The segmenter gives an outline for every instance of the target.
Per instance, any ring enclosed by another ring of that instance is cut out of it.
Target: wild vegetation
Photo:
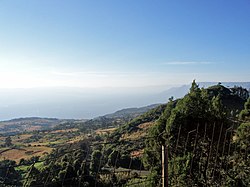
[[[248,90],[240,87],[227,88],[220,84],[205,89],[198,86],[194,80],[188,94],[177,100],[170,98],[167,104],[158,105],[146,110],[133,112],[121,111],[112,115],[108,115],[84,122],[69,122],[60,124],[52,129],[21,133],[10,136],[6,135],[1,137],[0,168],[0,180],[1,186],[160,186],[162,175],[161,155],[163,146],[168,150],[168,180],[170,186],[250,186],[249,176],[250,172],[249,152],[250,138],[250,102]]]
[[[151,185],[154,186],[158,185],[161,168],[161,146],[164,145],[169,149],[169,183],[173,186],[184,186],[188,184],[190,186],[249,186],[248,173],[249,175],[249,152],[246,148],[249,132],[249,123],[240,124],[236,121],[244,99],[228,89],[220,85],[214,86],[207,89],[200,89],[197,84],[193,82],[190,92],[182,99],[175,104],[172,100],[169,102],[164,113],[157,122],[151,129],[150,134],[159,138],[149,140],[145,149],[145,163],[150,170],[152,181]],[[248,101],[245,105],[245,109],[239,114],[240,118],[246,120],[248,113]],[[245,142],[244,148],[239,145],[239,141]],[[239,130],[241,133],[244,127],[244,135],[239,135]],[[237,167],[240,175],[235,173]],[[154,149],[156,154],[151,154]],[[236,157],[241,160],[233,159]],[[232,104],[237,102],[237,105]]]

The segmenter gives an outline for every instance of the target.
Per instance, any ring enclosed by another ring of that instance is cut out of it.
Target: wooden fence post
[[[162,187],[168,187],[168,147],[163,145],[162,146]]]

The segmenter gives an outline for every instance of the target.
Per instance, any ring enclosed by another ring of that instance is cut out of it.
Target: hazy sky
[[[176,84],[189,83],[195,78],[199,81],[249,81],[250,57],[250,0],[185,0],[181,1],[169,0],[79,0],[0,0],[0,88],[63,86],[84,87],[108,87],[160,85],[172,83]]]

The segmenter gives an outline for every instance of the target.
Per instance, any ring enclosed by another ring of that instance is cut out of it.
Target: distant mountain
[[[96,117],[105,115],[124,108],[138,107],[150,105],[156,103],[160,103],[162,102],[157,95],[159,93],[163,90],[171,86],[163,86],[165,87],[125,88],[37,88],[15,89],[0,89],[0,121],[16,118],[32,116],[53,118],[55,117],[59,119],[91,119]]]
[[[134,88],[38,88],[16,89],[0,89],[0,120],[7,120],[15,118],[31,116],[44,117],[55,117],[59,119],[90,119],[110,113],[125,108],[147,106],[156,103],[166,103],[171,96],[175,98],[180,98],[188,92],[190,84],[177,86],[167,85],[156,87]],[[228,83],[221,83],[232,87],[235,85],[240,85],[244,87],[250,88],[249,82],[244,83],[238,82],[232,82]],[[206,82],[205,83],[201,82],[200,85],[205,87],[219,83]]]
[[[135,108],[129,108],[120,110],[113,113],[102,116],[89,120],[62,119],[52,118],[41,118],[37,117],[19,118],[0,122],[0,134],[6,134],[4,135],[20,133],[26,131],[46,130],[53,129],[62,129],[74,127],[87,128],[85,127],[97,128],[109,126],[115,126],[123,124],[129,121],[158,106],[157,104],[148,106]]]
[[[167,102],[170,97],[179,98],[183,97],[186,93],[187,94],[190,87],[190,85],[183,85],[179,87],[173,87],[165,91],[164,91],[158,95],[161,99],[166,101]]]
[[[131,120],[146,113],[151,110],[158,107],[160,105],[158,104],[149,105],[149,106],[134,108],[128,108],[117,111],[113,113],[102,116],[97,117],[95,118],[79,124],[79,128],[82,130],[89,129],[89,128],[94,129],[100,128],[117,127],[124,124],[129,122]]]
[[[153,108],[157,107],[159,105],[151,105],[144,107],[139,107],[127,108],[127,106],[144,106],[153,103],[167,103],[169,98],[173,96],[175,99],[182,97],[189,92],[190,85],[184,85],[177,87],[173,87],[158,94],[157,93],[139,94],[134,93],[130,95],[123,96],[113,93],[107,96],[99,98],[100,95],[95,95],[95,97],[91,99],[90,94],[88,96],[84,95],[85,91],[81,90],[76,91],[72,90],[72,93],[57,92],[52,98],[57,98],[54,100],[49,100],[45,103],[40,104],[35,102],[31,105],[29,100],[27,98],[35,99],[33,96],[41,92],[36,92],[27,96],[26,100],[23,101],[24,96],[21,94],[19,95],[20,99],[23,103],[12,105],[11,96],[9,99],[10,94],[6,93],[1,98],[1,104],[5,104],[7,106],[0,106],[1,114],[0,119],[6,118],[2,116],[11,116],[18,110],[18,116],[25,116],[29,115],[40,116],[47,116],[49,117],[53,115],[58,118],[65,118],[61,116],[72,116],[72,118],[84,118],[78,116],[83,116],[87,113],[91,116],[95,114],[94,116],[100,116],[87,121],[75,120],[72,121],[53,118],[22,118],[0,122],[0,133],[12,133],[53,128],[60,124],[60,128],[66,127],[66,125],[71,126],[77,124],[82,127],[89,126],[103,127],[104,126],[118,126],[128,122]],[[250,91],[250,82],[221,82],[227,89],[229,87],[240,86]],[[199,82],[200,87],[204,87],[206,88],[212,85],[218,85],[218,82]],[[100,111],[97,113],[106,113],[117,110],[117,108],[126,108],[106,115],[97,115],[96,111]],[[36,101],[44,101],[45,99],[38,97]],[[61,96],[64,94],[67,96],[68,100]],[[63,114],[58,117],[57,112]],[[55,92],[49,92],[48,95],[49,95]],[[240,102],[235,102],[236,104]],[[25,109],[29,108],[29,110]]]
[[[110,118],[116,118],[123,117],[127,118],[125,117],[133,118],[138,116],[152,109],[157,107],[160,104],[154,104],[147,106],[143,107],[129,108],[124,109],[116,111],[116,112],[109,114],[108,114],[103,117]]]

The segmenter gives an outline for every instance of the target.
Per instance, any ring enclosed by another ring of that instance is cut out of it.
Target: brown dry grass
[[[153,123],[155,122],[145,122],[147,123],[143,123],[139,125],[138,124],[138,128],[147,130],[148,129],[155,124]]]
[[[19,162],[21,158],[27,159],[31,158],[33,156],[42,156],[47,153],[50,153],[52,150],[53,149],[48,147],[42,146],[38,147],[27,147],[20,149],[12,149],[8,151],[4,152],[1,154],[0,155],[0,160],[8,159],[12,160],[16,160],[14,161]]]
[[[144,151],[144,149],[139,150],[133,151],[130,153],[131,157],[135,158],[136,157],[141,157],[143,155]]]
[[[139,130],[136,131],[129,134],[127,133],[128,134],[123,134],[121,138],[122,141],[124,139],[129,140],[136,140],[140,138],[145,137],[147,134],[148,129],[155,124],[152,122],[145,122],[147,123],[143,123],[139,125],[138,126]]]
[[[85,139],[86,137],[82,135],[78,136],[77,136],[67,141],[66,143],[71,143],[69,144],[73,143],[76,143],[80,141]]]
[[[114,132],[117,128],[108,128],[106,129],[99,129],[94,132],[99,135],[104,135],[105,134]]]
[[[144,131],[138,131],[134,132],[130,134],[123,134],[121,138],[121,140],[125,140],[123,139],[130,140],[136,140],[145,136],[146,136],[147,133]]]

